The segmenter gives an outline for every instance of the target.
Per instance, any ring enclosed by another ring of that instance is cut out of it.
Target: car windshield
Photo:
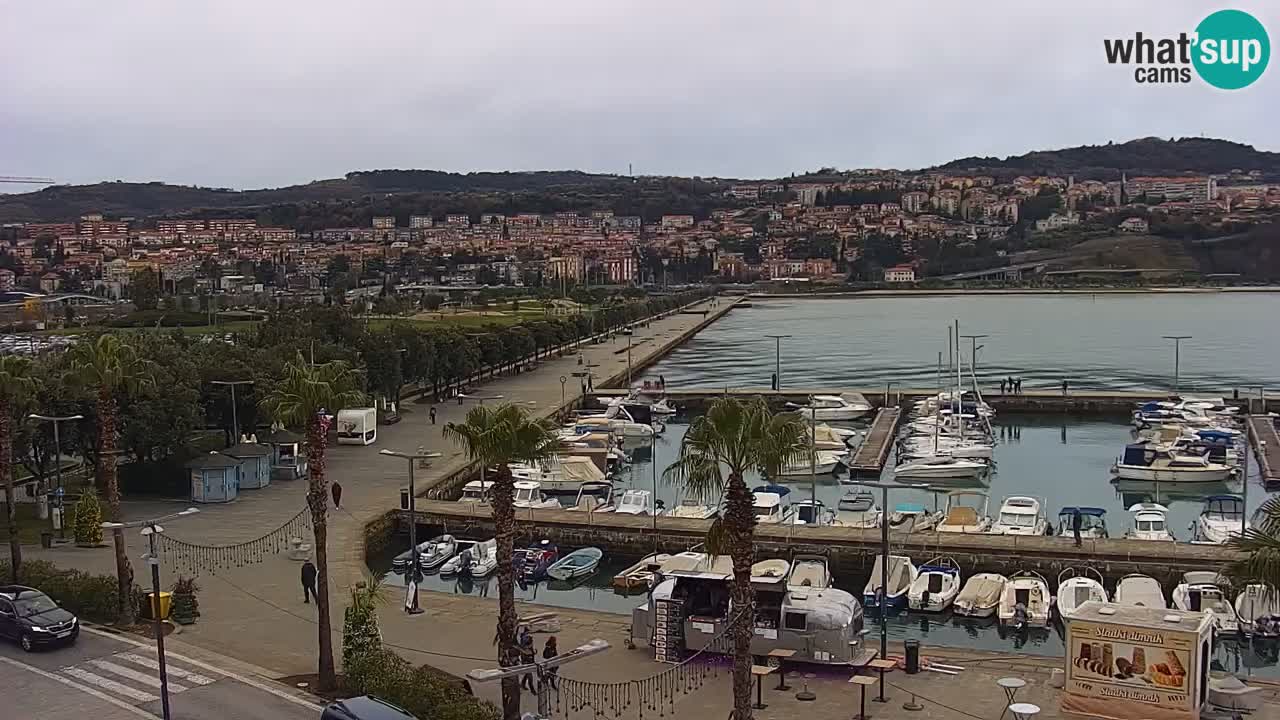
[[[57,606],[48,596],[41,594],[24,594],[23,596],[16,599],[13,602],[16,612],[19,617],[25,617],[39,614],[56,608]]]

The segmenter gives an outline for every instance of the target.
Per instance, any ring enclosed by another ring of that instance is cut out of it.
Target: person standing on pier
[[[1065,378],[1062,382],[1062,392],[1064,397],[1068,396],[1069,383]]]
[[[1081,547],[1082,543],[1081,535],[1082,523],[1082,515],[1079,508],[1075,507],[1072,512],[1071,523],[1075,547]]]
[[[433,406],[429,410],[430,422],[433,426],[437,424],[437,409]]]
[[[1022,378],[1016,378],[1015,381],[1016,386],[1015,393],[1020,395],[1022,392]]]
[[[1007,381],[1006,379],[1000,379],[1000,392],[1002,395],[1006,393],[1006,389]]]

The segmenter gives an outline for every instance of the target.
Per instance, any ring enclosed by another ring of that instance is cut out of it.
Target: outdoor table
[[[1026,685],[1026,681],[1020,678],[1010,677],[997,679],[997,683],[1004,691],[1006,695],[1006,705],[1000,716],[1002,720],[1004,716],[1009,711],[1011,706],[1015,701],[1016,693]]]
[[[887,702],[884,693],[884,675],[887,670],[894,669],[897,665],[896,661],[885,659],[875,659],[868,663],[869,667],[878,670],[879,674],[880,688],[879,697],[875,700],[882,703]]]
[[[765,666],[751,665],[751,674],[756,677],[757,683],[757,700],[753,707],[755,709],[762,710],[768,706],[762,702],[762,683],[763,677],[774,672],[775,668]]]
[[[768,657],[778,658],[778,664],[779,684],[776,690],[783,691],[791,689],[785,682],[785,662],[798,653],[795,650],[778,648],[770,651]]]
[[[855,720],[867,720],[866,709],[866,686],[873,685],[879,682],[875,677],[860,675],[855,675],[847,682],[860,686],[861,691],[860,708],[860,713]]]
[[[1030,703],[1014,703],[1008,706],[1008,710],[1013,714],[1015,720],[1032,720],[1041,710],[1040,706]]]

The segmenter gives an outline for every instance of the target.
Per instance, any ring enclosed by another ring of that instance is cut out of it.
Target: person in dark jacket
[[[434,405],[429,409],[430,423],[433,425],[437,424],[437,411]]]
[[[331,483],[331,492],[335,508],[340,508],[340,504],[342,493],[342,487],[339,482],[335,481]]]
[[[558,656],[557,640],[555,636],[552,636],[547,639],[543,652],[543,661],[552,659]],[[545,675],[547,682],[551,688],[558,690],[558,685],[557,681],[558,673],[558,668],[548,668]]]
[[[1073,509],[1071,521],[1075,547],[1080,547],[1082,544],[1082,538],[1081,534],[1082,526],[1082,515],[1078,507]]]
[[[304,591],[304,603],[309,604],[312,597],[316,597],[316,591],[317,569],[309,558],[304,563],[301,569],[301,580]]]
[[[532,635],[527,626],[523,626],[517,640],[517,645],[522,665],[531,665],[535,662],[536,656],[536,651]],[[536,692],[532,671],[521,675],[521,687],[527,687],[530,692]]]

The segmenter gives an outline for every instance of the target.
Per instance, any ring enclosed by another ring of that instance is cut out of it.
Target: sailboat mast
[[[964,440],[964,429],[963,410],[961,398],[962,392],[961,361],[962,362],[958,344],[960,337],[958,319],[954,320],[954,335],[956,343],[956,383],[954,403],[955,405],[955,417],[958,422],[959,432],[960,439]]]

